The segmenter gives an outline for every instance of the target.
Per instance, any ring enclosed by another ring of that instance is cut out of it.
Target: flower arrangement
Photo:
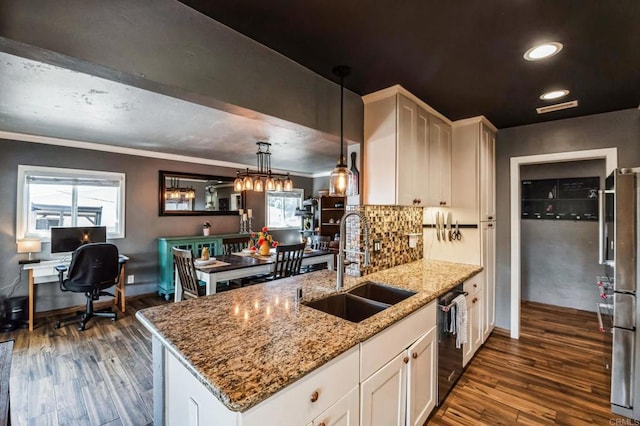
[[[257,233],[253,232],[251,234],[251,240],[250,249],[256,250],[258,249],[260,250],[260,254],[264,254],[268,255],[270,247],[277,247],[278,242],[273,239],[272,235],[268,234],[268,228],[263,226],[262,230]]]

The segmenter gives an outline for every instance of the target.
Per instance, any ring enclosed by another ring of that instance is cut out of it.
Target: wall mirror
[[[233,190],[233,177],[194,174],[164,171],[159,171],[159,215],[164,216],[171,216],[238,215],[238,210],[244,207],[244,194]]]

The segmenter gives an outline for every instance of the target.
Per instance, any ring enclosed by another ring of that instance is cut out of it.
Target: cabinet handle
[[[404,357],[403,361],[406,365],[409,361],[409,357]]]
[[[474,288],[477,288],[477,284],[475,282],[473,285]]]
[[[473,305],[474,304],[476,303],[478,299],[476,298],[475,297],[472,301]]]
[[[491,220],[493,219],[493,216],[488,216],[488,219]]]
[[[326,426],[324,422],[322,422],[317,425],[319,426]]]
[[[311,396],[310,401],[312,402],[316,402],[318,400],[319,396],[319,395],[318,391],[314,391]]]
[[[491,228],[492,226],[493,228],[493,224],[491,223],[487,224],[487,226]]]
[[[418,353],[414,352],[413,354],[412,352],[412,357],[413,359],[417,359],[418,355]]]

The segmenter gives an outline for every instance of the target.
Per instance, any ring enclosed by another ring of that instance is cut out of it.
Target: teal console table
[[[174,272],[174,263],[171,249],[175,247],[183,249],[191,250],[196,258],[200,257],[204,247],[208,248],[211,256],[222,255],[222,240],[228,238],[235,238],[243,236],[249,238],[249,234],[217,234],[219,235],[199,236],[169,237],[164,237],[158,238],[159,268],[159,275],[158,294],[168,300],[175,291]]]

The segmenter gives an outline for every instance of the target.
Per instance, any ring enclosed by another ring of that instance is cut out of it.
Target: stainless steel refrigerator
[[[640,351],[640,339],[638,335],[638,326],[640,322],[637,294],[638,270],[638,230],[640,206],[640,168],[622,168],[614,171],[606,180],[605,190],[600,190],[599,209],[600,246],[599,251],[600,263],[605,265],[605,273],[613,283],[613,332],[611,378],[611,408],[613,413],[640,420]]]

